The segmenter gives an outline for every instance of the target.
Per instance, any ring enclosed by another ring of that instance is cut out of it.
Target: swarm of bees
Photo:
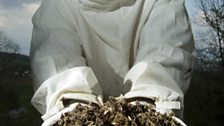
[[[110,97],[108,101],[103,104],[103,106],[98,106],[94,105],[90,106],[82,106],[81,104],[77,105],[75,109],[72,112],[64,113],[61,117],[53,126],[180,126],[182,125],[172,118],[173,115],[163,114],[156,112],[156,110],[150,106],[141,104],[137,101],[136,100],[136,104],[127,103],[126,99],[118,100],[114,99],[116,98]]]

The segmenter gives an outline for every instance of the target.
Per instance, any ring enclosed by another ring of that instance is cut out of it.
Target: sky
[[[29,53],[30,44],[32,29],[32,25],[31,20],[32,16],[36,10],[39,6],[40,2],[40,0],[0,0],[0,30],[4,31],[8,37],[12,39],[13,42],[18,44],[20,47],[20,53],[23,54],[28,55]]]
[[[20,53],[22,54],[29,55],[30,41],[31,41],[32,27],[31,19],[35,11],[36,11],[40,4],[41,0],[0,0],[0,30],[3,30],[13,41],[15,43],[19,44],[20,48]],[[186,0],[186,4],[187,10],[188,10],[190,15],[194,15],[196,10],[194,8],[192,2],[192,0]]]

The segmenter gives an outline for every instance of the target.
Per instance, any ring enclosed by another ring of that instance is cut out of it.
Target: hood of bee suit
[[[112,11],[117,9],[123,6],[129,6],[135,3],[136,0],[79,0],[81,4],[82,4],[85,9],[95,10],[106,11]]]

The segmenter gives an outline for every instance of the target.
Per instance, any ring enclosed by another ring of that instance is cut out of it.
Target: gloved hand
[[[76,100],[69,99],[65,99],[64,98],[63,103],[65,107],[65,108],[60,111],[46,120],[44,122],[41,126],[51,126],[57,122],[61,117],[64,113],[72,112],[76,107],[77,105],[81,104],[83,106],[99,105],[101,105],[103,104],[102,98],[99,95],[98,97],[97,95],[96,100],[95,102],[98,102],[96,103],[92,102],[93,103],[84,100],[83,102],[83,100],[79,100],[75,99]]]
[[[70,105],[62,110],[51,117],[45,121],[44,122],[42,125],[43,126],[51,126],[57,122],[61,117],[63,113],[65,113],[70,112],[74,110],[78,104],[80,104],[84,106],[88,106],[88,104],[76,103],[74,103]]]
[[[172,106],[178,106],[178,103],[174,102],[158,102],[156,98],[152,98],[138,97],[125,98],[125,96],[121,96],[116,98],[117,99],[122,99],[122,98],[126,99],[126,101],[132,104],[136,104],[136,100],[137,102],[138,100],[139,104],[143,104],[143,105],[147,104],[148,105],[152,107],[150,108],[155,108],[156,111],[161,113],[163,114],[167,113],[165,114],[169,114],[173,113]],[[182,120],[175,116],[171,117],[182,125],[180,126],[187,126]]]

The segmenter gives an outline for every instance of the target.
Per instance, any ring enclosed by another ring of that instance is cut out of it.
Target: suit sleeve
[[[86,60],[83,53],[82,46],[78,33],[77,29],[75,16],[70,7],[72,0],[43,0],[42,4],[33,17],[33,31],[32,38],[30,55],[31,59],[31,65],[33,73],[34,85],[35,93],[33,97],[31,102],[40,113],[44,114],[43,119],[45,120],[56,113],[64,108],[62,99],[75,99],[92,102],[96,102],[96,95],[102,95],[101,88],[91,68],[86,65]],[[93,92],[93,87],[95,88]]]
[[[129,92],[124,96],[128,98],[135,97],[157,98],[157,107],[160,108],[175,109],[179,109],[183,107],[183,102],[184,94],[187,90],[191,79],[193,62],[194,62],[194,55],[192,55],[194,50],[194,43],[191,29],[187,13],[185,9],[184,2],[183,0],[158,0],[155,4],[142,30],[138,47],[137,56],[135,62],[133,66],[127,74],[124,82],[129,91]]]

